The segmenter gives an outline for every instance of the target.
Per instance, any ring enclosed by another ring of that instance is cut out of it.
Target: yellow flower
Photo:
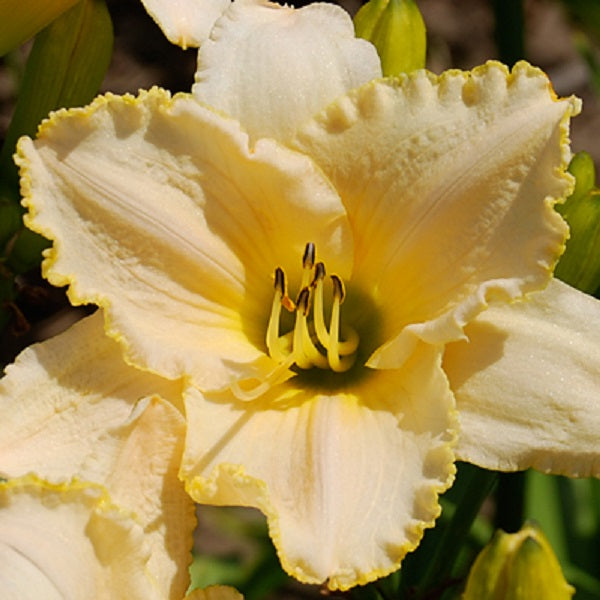
[[[600,425],[600,304],[550,277],[568,230],[551,206],[569,193],[567,121],[580,110],[577,99],[557,99],[544,73],[522,62],[512,72],[495,62],[469,72],[452,71],[437,77],[423,70],[397,80],[382,80],[374,47],[353,37],[351,20],[334,5],[312,5],[299,10],[262,3],[232,3],[201,48],[193,95],[171,95],[157,88],[134,97],[102,96],[86,108],[57,112],[41,126],[36,142],[24,137],[17,148],[28,226],[54,241],[44,260],[43,273],[54,285],[66,285],[73,304],[95,303],[104,309],[106,333],[120,343],[128,364],[168,379],[184,378],[187,432],[180,474],[196,502],[256,506],[265,513],[284,569],[299,579],[343,590],[394,571],[439,514],[438,495],[452,483],[456,458],[507,471],[529,467],[572,475],[599,475],[597,432]]]

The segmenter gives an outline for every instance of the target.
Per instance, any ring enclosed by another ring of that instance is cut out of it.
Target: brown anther
[[[296,301],[296,309],[302,312],[305,316],[308,315],[309,309],[309,301],[310,293],[308,287],[304,287],[300,292]]]
[[[311,242],[306,244],[302,260],[303,268],[312,268],[315,262],[315,257],[316,253],[315,244]]]
[[[343,303],[345,296],[345,290],[344,285],[341,279],[336,275],[331,275],[331,279],[333,284],[333,298],[339,300],[339,304]]]
[[[323,262],[320,262],[315,265],[315,271],[313,279],[310,286],[314,287],[318,281],[323,279],[325,275],[325,267]]]
[[[274,275],[274,290],[283,296],[285,295],[286,284],[284,271],[280,267],[276,267]]]
[[[296,307],[294,303],[291,299],[287,294],[287,290],[286,279],[284,271],[280,267],[276,267],[274,274],[274,288],[277,293],[281,295],[281,303],[284,308],[290,312],[294,312]]]

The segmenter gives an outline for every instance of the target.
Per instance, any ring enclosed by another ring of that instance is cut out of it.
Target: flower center
[[[332,295],[329,328],[325,323],[324,293],[326,270],[323,262],[316,262],[316,253],[315,244],[311,242],[306,244],[302,260],[302,277],[299,292],[295,302],[288,296],[286,276],[282,268],[276,267],[274,274],[274,296],[265,339],[269,356],[280,364],[265,376],[258,378],[258,385],[242,387],[242,382],[235,382],[231,388],[235,396],[241,400],[252,400],[262,395],[271,387],[288,379],[290,375],[289,370],[294,367],[305,370],[315,367],[340,373],[348,371],[354,364],[359,343],[359,337],[356,331],[348,326],[341,327],[341,306],[345,297],[345,290],[343,282],[340,277],[334,274],[330,275],[332,286]],[[281,334],[282,308],[294,315],[294,327],[289,331]]]
[[[324,302],[325,265],[321,262],[315,263],[315,245],[309,242],[305,248],[302,263],[303,268],[301,285],[295,304],[287,294],[286,277],[284,271],[279,267],[275,270],[274,279],[275,292],[266,335],[266,343],[270,357],[289,368],[294,365],[304,370],[314,367],[332,370],[336,372],[345,372],[354,364],[360,336],[351,327],[344,327],[344,340],[340,340],[340,328],[341,306],[345,297],[344,282],[336,275],[330,275],[333,286],[333,294],[329,328],[325,325]],[[293,330],[280,336],[281,307],[295,314],[295,322]]]

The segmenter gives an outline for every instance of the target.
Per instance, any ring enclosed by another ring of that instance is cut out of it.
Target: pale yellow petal
[[[571,187],[571,178],[563,173],[569,158],[567,133],[569,117],[580,109],[577,99],[557,100],[544,73],[522,62],[510,74],[504,66],[493,62],[469,72],[450,71],[438,77],[422,70],[402,79],[370,83],[333,104],[302,131],[293,145],[313,157],[335,184],[347,208],[355,237],[355,281],[371,291],[382,307],[388,339],[398,334],[369,361],[372,366],[391,367],[398,364],[409,354],[417,336],[433,344],[460,338],[462,327],[493,299],[506,300],[545,286],[568,231],[563,221],[552,209],[553,202],[564,197]]]
[[[5,600],[74,600],[82,598],[105,600],[120,598],[147,600],[165,598],[153,585],[145,573],[150,553],[141,528],[129,513],[114,506],[101,487],[74,482],[67,485],[53,485],[30,476],[0,483],[0,587]]]
[[[139,371],[123,363],[118,344],[104,335],[101,312],[79,322],[59,336],[26,349],[6,371],[6,376],[0,380],[0,476],[14,477],[33,471],[43,478],[52,481],[64,481],[81,472],[85,462],[94,456],[98,462],[93,472],[109,472],[112,458],[107,458],[106,464],[102,464],[103,449],[109,449],[112,443],[106,433],[127,423],[138,400],[154,393],[177,399],[180,385]]]
[[[355,38],[352,21],[344,10],[331,4],[315,3],[298,9],[260,0],[235,1],[215,26],[209,39],[200,47],[194,94],[198,99],[239,119],[252,138],[271,137],[280,140],[287,140],[300,125],[338,96],[381,75],[380,63],[374,46],[364,40]]]
[[[302,384],[302,374],[251,403],[236,402],[229,396],[206,398],[192,388],[186,401],[189,428],[181,473],[193,498],[201,503],[256,506],[268,516],[270,532],[285,570],[302,581],[312,583],[326,582],[330,589],[344,589],[376,579],[396,569],[406,553],[414,549],[439,513],[437,497],[451,482],[454,474],[452,444],[455,425],[453,399],[439,364],[439,351],[423,344],[403,369],[391,371],[364,371],[357,381],[341,380],[339,389],[329,390]]]
[[[134,413],[126,423],[108,431],[100,443],[107,446],[106,455],[112,454],[113,463],[108,472],[96,474],[105,476],[104,483],[116,503],[133,511],[137,522],[143,527],[146,541],[152,552],[148,564],[147,571],[157,589],[161,591],[161,597],[180,599],[189,585],[189,565],[192,559],[193,534],[196,523],[194,503],[187,494],[178,476],[185,435],[185,420],[169,403],[155,397],[138,404]],[[106,458],[94,455],[84,465],[81,477],[91,478],[89,474],[98,464],[105,468]]]
[[[333,187],[309,159],[265,139],[250,152],[246,137],[237,123],[200,106],[191,96],[181,95],[171,100],[167,92],[155,89],[136,98],[105,95],[86,108],[59,112],[43,125],[35,142],[23,137],[19,145],[24,201],[29,208],[26,225],[55,241],[43,264],[43,273],[54,285],[69,285],[69,296],[73,303],[95,302],[106,309],[109,333],[124,345],[128,361],[174,379],[186,373],[205,389],[226,387],[244,364],[263,357],[265,328],[272,300],[274,269],[279,266],[298,273],[306,241],[315,242],[323,259],[334,263],[339,271],[349,272],[353,254],[344,209]]]
[[[177,476],[185,430],[184,416],[170,403],[150,394],[160,393],[179,402],[180,385],[134,369],[123,362],[118,344],[104,335],[102,314],[98,313],[80,322],[59,336],[25,350],[0,382],[0,476],[13,478],[32,472],[43,479],[59,483],[76,478],[102,485],[109,491],[112,501],[131,512],[146,535],[145,543],[151,553],[147,569],[163,597],[181,597],[189,584],[187,568],[191,559],[192,535],[195,524],[194,507]]]
[[[491,307],[465,328],[469,340],[448,345],[444,360],[444,366],[457,399],[461,429],[457,451],[460,458],[487,468],[508,471],[533,467],[542,471],[572,476],[600,476],[600,334],[600,302],[554,279],[545,291],[534,293],[524,301],[504,306]]]
[[[230,0],[141,0],[143,5],[162,30],[165,35],[171,42],[184,48],[199,46],[208,36],[215,22],[230,4]]]

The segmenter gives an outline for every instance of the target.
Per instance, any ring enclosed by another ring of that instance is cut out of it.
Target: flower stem
[[[435,588],[441,588],[450,577],[462,542],[466,537],[479,511],[482,504],[493,488],[497,480],[497,473],[479,468],[468,464],[460,464],[459,469],[460,478],[456,500],[456,509],[454,515],[441,534],[426,571],[418,586],[419,591],[417,597],[426,598],[428,593]]]

